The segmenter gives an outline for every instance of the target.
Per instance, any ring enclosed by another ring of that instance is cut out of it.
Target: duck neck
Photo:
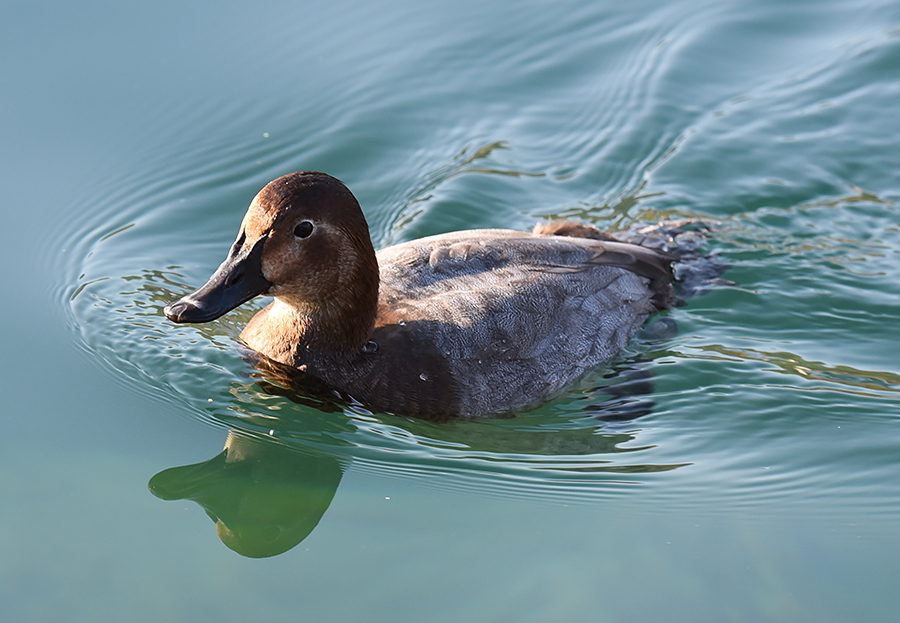
[[[280,346],[279,350],[289,345],[295,354],[290,358],[295,361],[285,363],[297,363],[297,358],[305,358],[302,353],[350,355],[358,353],[368,340],[373,329],[377,313],[379,278],[376,262],[372,262],[377,268],[366,273],[347,274],[342,283],[333,284],[330,291],[312,301],[287,294],[276,295],[274,303],[266,310],[266,315],[258,334],[274,337]],[[272,357],[281,361],[285,357]]]
[[[250,348],[284,364],[298,366],[319,358],[347,357],[356,355],[368,341],[374,326],[378,309],[379,273],[376,255],[369,242],[366,262],[348,262],[333,283],[323,284],[315,289],[315,297],[310,299],[295,291],[274,292],[275,298],[273,303],[254,317],[241,334],[241,338]]]
[[[328,352],[338,354],[355,354],[366,344],[373,329],[377,307],[377,298],[372,306],[350,305],[344,300],[331,300],[313,304],[276,297],[269,314],[269,321],[276,323],[283,327],[290,327],[293,334],[290,341],[314,352]]]

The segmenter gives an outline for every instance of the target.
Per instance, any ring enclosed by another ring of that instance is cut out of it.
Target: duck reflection
[[[192,500],[201,506],[214,522],[223,544],[244,556],[258,558],[279,555],[298,545],[314,530],[331,503],[342,478],[342,464],[331,454],[257,433],[230,430],[223,451],[206,462],[163,470],[149,481],[150,492],[163,500]],[[641,357],[615,364],[584,388],[573,404],[577,411],[531,418],[526,415],[511,419],[426,420],[383,415],[378,419],[387,429],[398,426],[425,446],[454,447],[460,461],[488,455],[519,466],[551,470],[555,478],[560,472],[629,474],[668,471],[685,465],[622,462],[623,456],[646,449],[635,445],[634,421],[652,411],[653,378]],[[283,398],[322,413],[339,414],[358,402],[301,371],[248,351],[241,354],[253,367],[254,391]],[[297,439],[320,432],[324,423],[305,412],[301,418],[282,411],[278,423],[280,437]],[[327,417],[328,427],[352,432],[354,421],[351,417]]]
[[[270,557],[286,552],[304,540],[314,529],[331,503],[342,477],[341,467],[336,459],[327,455],[286,446],[276,440],[254,437],[230,431],[223,452],[206,462],[164,470],[153,477],[148,486],[153,494],[164,500],[192,500],[201,506],[215,523],[218,535],[226,546],[244,556],[255,558]]]

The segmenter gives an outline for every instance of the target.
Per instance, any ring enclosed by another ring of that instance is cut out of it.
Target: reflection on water
[[[664,473],[690,461],[656,461],[644,454],[654,446],[640,443],[640,419],[653,411],[653,350],[672,337],[673,324],[663,321],[649,325],[624,356],[585,378],[552,403],[514,418],[479,421],[425,422],[376,412],[305,374],[262,358],[240,345],[237,336],[256,309],[237,310],[215,322],[196,326],[171,326],[161,313],[165,304],[190,290],[178,266],[161,270],[141,270],[134,275],[91,282],[70,300],[78,315],[91,321],[79,325],[87,343],[120,372],[153,394],[189,406],[197,417],[215,426],[256,437],[274,435],[291,447],[346,457],[376,471],[382,465],[420,475],[486,469],[493,487],[527,495],[541,491],[552,495],[558,487],[592,497],[612,481],[602,475]]]
[[[323,3],[4,3],[3,113],[7,184],[7,321],[5,422],[24,435],[6,434],[0,609],[7,621],[164,619],[487,620],[895,621],[898,613],[898,556],[900,261],[899,115],[900,3],[885,0],[800,2],[577,2],[547,3]],[[411,422],[326,396],[319,402],[256,371],[242,360],[236,337],[255,309],[250,306],[207,327],[172,328],[161,307],[210,275],[257,189],[282,174],[307,167],[334,173],[358,191],[377,245],[465,227],[529,228],[542,217],[567,215],[620,231],[636,222],[694,217],[725,223],[714,244],[735,266],[727,277],[736,282],[670,312],[682,334],[601,372],[547,406],[512,419],[475,422]],[[192,533],[206,508],[231,547],[253,557],[281,551],[317,531],[287,555],[254,562]],[[229,448],[174,458],[211,436]],[[617,385],[645,383],[651,373],[656,391],[615,395]],[[405,491],[404,506],[372,500],[374,490]]]
[[[682,339],[664,331],[659,337],[651,329],[614,363],[586,378],[555,401],[514,418],[483,421],[422,422],[375,412],[329,388],[285,378],[270,367],[249,365],[237,339],[242,328],[265,301],[243,308],[207,325],[172,327],[161,314],[165,304],[183,295],[210,270],[208,266],[182,267],[148,258],[183,255],[178,231],[186,217],[180,210],[160,211],[153,229],[118,226],[114,234],[98,233],[78,283],[66,295],[87,348],[116,370],[115,377],[131,387],[180,406],[202,422],[254,439],[274,439],[293,451],[354,465],[361,470],[417,479],[441,486],[503,495],[590,500],[619,494],[624,488],[704,478],[722,447],[734,448],[735,465],[715,473],[725,482],[747,477],[736,467],[762,453],[764,464],[779,463],[777,446],[744,447],[742,421],[696,418],[715,398],[704,392],[696,361],[761,362],[764,367],[745,366],[727,380],[737,401],[754,405],[756,386],[772,384],[771,370],[805,380],[792,390],[804,393],[822,388],[883,400],[897,395],[896,373],[867,371],[864,366],[823,363],[794,353],[790,343],[807,344],[809,310],[820,297],[815,281],[845,279],[842,264],[820,262],[867,246],[870,250],[890,242],[891,210],[861,194],[830,205],[759,210],[755,216],[725,219],[726,227],[711,234],[738,261],[733,272],[741,287],[723,287],[668,315],[671,321],[689,325],[702,315],[709,346],[696,347],[696,324]],[[841,298],[824,298],[837,336],[848,321],[859,333],[889,319],[890,303],[877,299],[876,279],[850,291],[856,281],[846,279]],[[442,181],[475,166],[484,169],[503,145],[462,153],[432,180],[425,179],[396,214],[404,224]],[[600,210],[614,228],[628,229],[635,207],[655,198],[643,188]],[[850,211],[877,221],[864,227],[880,235],[863,239],[841,220]],[[746,495],[759,501],[787,494],[784,489],[756,483]],[[746,348],[764,334],[780,345],[770,351]],[[865,266],[891,270],[884,257],[861,253]],[[811,284],[801,287],[783,277],[800,266]],[[686,209],[646,212],[654,216],[692,216]],[[220,217],[222,236],[230,240],[234,224]],[[210,256],[218,257],[223,240],[210,240]],[[227,527],[228,512],[210,510]],[[662,380],[666,390],[658,395],[651,385]],[[856,310],[859,298],[868,301],[864,312]],[[563,211],[572,216],[583,208],[571,207]],[[599,206],[586,206],[582,218]],[[683,478],[657,477],[675,472]],[[858,242],[843,244],[844,236]]]
[[[651,413],[655,403],[646,396],[653,393],[653,380],[645,354],[638,352],[586,377],[560,402],[547,408],[501,418],[428,420],[374,412],[365,405],[305,373],[243,349],[244,361],[256,367],[251,376],[254,384],[240,386],[240,393],[283,398],[294,404],[345,417],[354,424],[352,442],[357,447],[370,449],[389,447],[394,452],[428,448],[435,452],[447,452],[456,459],[479,457],[499,463],[526,461],[533,465],[552,457],[556,469],[565,469],[563,457],[577,458],[569,468],[573,471],[667,471],[676,465],[613,465],[612,456],[641,451],[643,447],[629,445],[636,440],[636,420]],[[289,408],[281,409],[276,422],[268,418],[260,420],[260,412],[250,400],[240,424],[270,426],[282,436],[313,442],[307,418]],[[395,443],[385,444],[384,440],[365,441],[366,433],[394,439]]]
[[[309,535],[325,513],[337,489],[347,462],[359,461],[363,468],[385,469],[415,476],[476,468],[485,476],[478,487],[536,492],[543,487],[567,495],[596,489],[598,475],[609,483],[626,483],[625,476],[664,472],[688,465],[622,461],[616,458],[648,450],[648,446],[634,445],[639,430],[634,421],[652,412],[653,402],[645,397],[654,390],[647,360],[641,354],[621,361],[582,382],[574,399],[563,402],[564,407],[502,419],[427,421],[375,413],[310,376],[243,349],[243,362],[257,366],[245,383],[232,382],[227,412],[210,411],[218,422],[230,427],[223,452],[205,462],[163,470],[148,482],[153,495],[166,500],[192,500],[202,507],[214,522],[220,539],[231,549],[247,557],[269,557],[288,551]]]
[[[245,359],[255,359],[258,366],[250,385],[237,384],[231,389],[244,397],[253,388],[275,399],[281,398],[332,415],[331,427],[316,429],[315,421],[285,404],[262,411],[253,402],[231,407],[237,414],[223,419],[231,428],[223,452],[206,462],[163,470],[148,482],[153,495],[166,500],[186,499],[198,503],[214,521],[219,537],[230,549],[249,557],[268,557],[288,551],[311,533],[325,512],[341,481],[342,461],[377,457],[380,464],[418,475],[435,468],[480,466],[494,477],[506,475],[511,486],[548,484],[565,489],[570,486],[589,485],[591,474],[641,474],[670,471],[686,464],[619,463],[613,457],[648,449],[631,445],[636,434],[605,427],[624,424],[649,413],[653,403],[638,396],[653,389],[642,360],[624,362],[585,384],[575,408],[552,417],[525,414],[512,419],[432,422],[369,413],[359,404],[293,369],[245,355]],[[336,437],[334,423],[343,420],[347,425],[336,427],[352,435]]]
[[[312,532],[326,511],[341,481],[343,461],[384,447],[395,453],[394,464],[408,463],[407,472],[418,472],[440,458],[459,464],[482,465],[487,474],[514,476],[515,487],[524,484],[527,471],[535,482],[550,482],[562,490],[593,474],[643,474],[669,471],[687,464],[623,464],[611,459],[618,454],[639,452],[648,448],[628,445],[636,439],[634,433],[606,430],[604,422],[627,423],[651,412],[652,402],[637,396],[652,391],[652,382],[640,361],[622,363],[585,386],[577,403],[579,412],[553,418],[521,416],[504,420],[453,421],[433,422],[374,414],[312,378],[284,365],[244,355],[256,361],[255,386],[260,391],[355,422],[352,438],[358,446],[346,447],[341,461],[332,453],[342,445],[322,445],[324,437],[311,430],[310,421],[287,409],[263,413],[249,408],[237,418],[229,418],[230,429],[223,452],[205,462],[163,470],[149,481],[149,489],[162,500],[193,500],[209,514],[223,543],[241,555],[257,558],[278,555],[296,546]],[[380,453],[380,463],[384,465],[387,457]]]
[[[803,392],[836,391],[859,402],[859,409],[880,413],[893,407],[900,382],[888,359],[870,366],[822,355],[822,340],[871,335],[896,317],[896,303],[883,284],[897,282],[895,204],[852,186],[843,196],[824,196],[711,216],[691,202],[672,202],[673,188],[653,181],[688,145],[675,139],[637,178],[614,192],[578,191],[578,199],[557,201],[554,196],[578,176],[553,164],[526,162],[502,140],[476,140],[395,187],[394,199],[367,208],[379,244],[454,228],[492,224],[477,183],[511,183],[499,193],[533,192],[545,181],[553,201],[525,203],[510,220],[572,216],[618,232],[659,219],[697,218],[725,223],[710,238],[736,266],[728,276],[741,285],[719,288],[667,316],[688,329],[682,338],[668,333],[654,337],[652,327],[626,353],[549,404],[505,420],[425,422],[379,413],[308,378],[301,382],[249,357],[239,344],[239,332],[265,301],[257,301],[206,325],[172,327],[161,310],[207,276],[232,234],[249,200],[234,189],[257,190],[259,183],[222,163],[227,180],[207,178],[199,185],[124,188],[106,210],[114,219],[95,218],[78,237],[81,263],[64,293],[85,348],[115,370],[112,376],[136,391],[153,395],[204,423],[229,432],[224,453],[201,464],[168,469],[151,479],[151,490],[163,499],[193,499],[210,514],[224,543],[246,556],[271,556],[296,545],[315,528],[339,485],[342,466],[492,495],[540,497],[566,501],[606,499],[636,488],[661,498],[687,491],[686,504],[704,487],[755,502],[797,497],[820,486],[804,479],[806,464],[820,462],[819,445],[801,426],[784,430],[784,446],[752,438],[760,386],[773,387],[773,372],[798,379],[785,385],[784,404],[803,403]],[[832,483],[843,473],[869,474],[893,463],[876,461],[852,456],[839,468],[830,457]],[[723,412],[706,383],[728,383],[731,404]],[[755,478],[756,464],[782,466],[778,481]],[[185,266],[185,246],[206,245]],[[466,210],[444,210],[447,201],[465,202]],[[724,362],[740,362],[737,375],[729,375]],[[797,446],[806,447],[807,457],[792,453]],[[850,479],[844,497],[860,483]],[[752,347],[762,342],[777,344],[769,349]]]
[[[391,229],[392,235],[385,241],[385,245],[394,243],[394,235],[404,231],[421,214],[425,204],[430,200],[437,189],[456,177],[466,174],[500,175],[514,177],[542,177],[546,173],[525,171],[501,165],[492,159],[492,154],[496,151],[509,149],[505,141],[496,141],[476,147],[466,146],[446,164],[432,171],[416,186],[407,191],[403,199],[401,211],[394,216]]]
[[[826,389],[873,397],[878,396],[883,392],[900,393],[900,375],[888,372],[860,370],[849,366],[841,365],[832,366],[818,361],[810,361],[790,352],[769,352],[747,348],[740,349],[730,348],[719,345],[706,345],[696,347],[703,355],[683,353],[684,357],[706,357],[718,359],[757,361],[769,364],[768,370],[783,374],[800,376],[806,379],[824,381],[832,385]]]
[[[303,452],[273,440],[241,434],[230,431],[222,453],[202,463],[167,469],[154,476],[148,485],[153,494],[164,500],[192,500],[201,506],[215,523],[218,535],[225,545],[244,556],[256,558],[278,555],[294,547],[309,535],[319,522],[332,500],[342,477],[342,471],[338,460],[324,454]]]

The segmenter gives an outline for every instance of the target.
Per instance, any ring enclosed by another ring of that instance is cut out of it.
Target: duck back
[[[671,255],[616,241],[554,235],[538,235],[506,230],[472,230],[419,239],[378,251],[380,278],[379,309],[369,347],[351,362],[316,371],[327,380],[387,410],[423,416],[476,416],[517,411],[548,399],[581,374],[616,355],[651,312],[666,306],[671,292]]]

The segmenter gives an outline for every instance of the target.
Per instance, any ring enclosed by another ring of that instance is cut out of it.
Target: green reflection
[[[506,141],[494,141],[480,146],[466,146],[461,150],[448,162],[429,173],[423,181],[409,192],[403,201],[405,205],[398,214],[392,226],[388,244],[416,218],[422,213],[424,203],[432,199],[435,191],[449,180],[465,174],[473,173],[505,176],[514,178],[527,177],[544,177],[546,173],[516,169],[493,162],[491,157],[495,151],[510,150]]]
[[[226,546],[244,556],[257,558],[274,556],[290,550],[306,538],[316,526],[331,503],[343,474],[337,460],[330,456],[299,451],[283,445],[277,441],[243,435],[230,431],[223,452],[206,462],[164,470],[153,477],[148,485],[153,494],[164,500],[190,499],[200,505],[215,523],[218,535]]]
[[[793,353],[781,351],[770,352],[747,348],[730,348],[720,345],[711,344],[692,348],[703,352],[706,358],[728,360],[745,360],[763,362],[769,365],[768,370],[782,374],[794,375],[810,380],[828,382],[832,390],[864,396],[876,396],[883,392],[894,393],[900,391],[900,376],[891,372],[863,370],[843,365],[830,365],[823,362],[807,360]],[[689,353],[682,353],[682,357],[691,357]]]

